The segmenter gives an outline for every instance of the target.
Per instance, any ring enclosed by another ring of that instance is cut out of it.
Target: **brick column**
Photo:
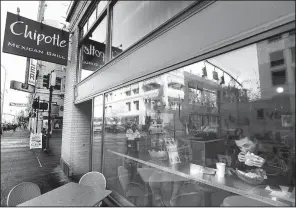
[[[64,161],[69,165],[69,175],[80,175],[85,173],[89,171],[89,154],[91,123],[91,113],[92,105],[91,100],[78,105],[74,105],[74,87],[76,83],[77,64],[78,42],[78,29],[76,29],[72,37],[71,50],[69,51],[71,59],[68,63],[66,71],[65,90],[64,109],[63,128],[62,139],[61,156]]]

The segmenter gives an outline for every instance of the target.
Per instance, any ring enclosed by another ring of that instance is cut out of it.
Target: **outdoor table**
[[[258,186],[249,184],[243,181],[234,175],[225,175],[225,177],[220,178],[215,175],[209,175],[201,173],[202,174],[190,174],[190,163],[185,163],[180,165],[177,169],[173,169],[172,167],[168,167],[157,164],[152,161],[147,162],[142,160],[125,155],[114,151],[108,150],[110,152],[119,156],[125,157],[154,168],[164,171],[186,178],[190,179],[209,186],[227,191],[236,194],[243,196],[274,206],[290,206],[295,203],[295,197],[293,193],[289,198],[276,197],[271,195],[271,191],[266,189],[268,184],[264,185],[260,185]]]
[[[60,187],[39,196],[23,203],[17,206],[48,206],[52,207],[57,206],[94,206],[101,201],[111,193],[112,191],[99,188],[95,188],[88,186],[76,183],[70,182]]]

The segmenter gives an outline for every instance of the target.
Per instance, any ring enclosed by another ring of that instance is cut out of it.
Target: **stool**
[[[233,206],[238,207],[242,206],[255,207],[267,207],[271,205],[267,204],[266,204],[262,202],[251,199],[246,197],[236,195],[234,196],[230,196],[225,198],[222,203],[221,206],[226,207],[231,207]]]

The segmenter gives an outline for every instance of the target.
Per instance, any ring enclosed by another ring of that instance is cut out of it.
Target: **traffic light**
[[[34,99],[32,106],[33,109],[39,109],[39,103],[37,99]]]
[[[46,75],[44,75],[43,78],[43,87],[49,88],[50,86],[49,87],[50,79],[50,74]]]
[[[49,106],[47,102],[42,102],[41,104],[40,102],[39,109],[42,110],[48,110],[48,106]]]

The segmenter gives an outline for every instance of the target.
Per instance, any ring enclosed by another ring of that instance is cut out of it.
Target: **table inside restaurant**
[[[170,172],[159,171],[158,169],[154,168],[137,168],[137,171],[142,179],[145,183],[153,182],[156,183],[166,182],[183,181],[187,181],[190,179],[183,177],[173,174],[169,173]],[[152,177],[150,176],[154,173],[158,173],[161,174],[161,177]]]
[[[99,188],[95,188],[88,186],[76,183],[70,182],[60,187],[39,196],[23,203],[17,206],[51,206],[49,207],[56,206],[94,206],[101,201],[111,193],[112,191]]]
[[[202,174],[192,174],[190,171],[190,163],[184,163],[179,165],[178,168],[174,168],[164,165],[166,164],[157,163],[152,160],[146,161],[113,151],[110,150],[108,151],[119,156],[125,157],[154,168],[179,176],[202,183],[211,187],[217,188],[229,192],[243,196],[274,206],[290,206],[295,203],[295,194],[290,194],[290,197],[275,197],[270,190],[266,189],[269,184],[257,185],[252,185],[245,182],[240,179],[235,175],[225,175],[225,177],[220,178],[215,175],[211,175],[200,173]],[[145,178],[144,174],[142,174],[143,177]],[[139,173],[141,176],[141,171]]]

